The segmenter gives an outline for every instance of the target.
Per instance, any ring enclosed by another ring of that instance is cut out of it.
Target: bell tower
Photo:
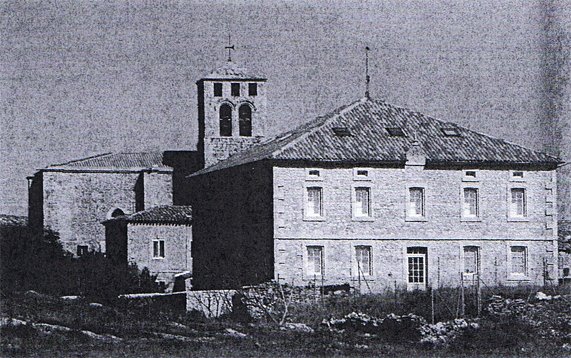
[[[198,96],[198,107],[199,135],[198,148],[203,158],[205,167],[212,165],[259,142],[264,137],[266,117],[265,78],[250,73],[245,69],[238,66],[231,61],[230,52],[234,46],[228,46],[229,55],[227,63],[212,72],[197,82]]]

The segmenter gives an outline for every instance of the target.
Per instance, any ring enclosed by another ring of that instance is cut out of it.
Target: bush
[[[5,296],[17,291],[33,290],[54,295],[79,295],[95,301],[108,302],[115,299],[119,294],[129,293],[158,292],[164,291],[164,287],[160,286],[155,282],[156,276],[152,276],[146,267],[141,272],[135,264],[127,265],[114,265],[102,253],[92,252],[79,258],[75,258],[61,247],[58,234],[50,230],[39,232],[32,230],[25,225],[10,225],[0,226],[0,289]]]

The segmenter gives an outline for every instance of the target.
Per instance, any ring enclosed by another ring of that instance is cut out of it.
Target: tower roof
[[[231,61],[225,62],[225,64],[214,70],[207,75],[203,77],[200,81],[205,80],[230,80],[234,79],[249,80],[255,80],[264,81],[266,80],[262,75],[249,72],[246,68],[242,67]]]
[[[558,158],[470,130],[452,123],[441,121],[414,111],[391,105],[382,101],[364,98],[349,105],[343,106],[329,114],[308,122],[299,127],[230,157],[214,165],[192,174],[193,176],[267,159],[279,161],[292,161],[371,164],[380,163],[405,164],[406,154],[413,142],[417,142],[425,152],[427,164],[434,165],[502,165],[507,166],[538,165],[553,168],[562,163]]]

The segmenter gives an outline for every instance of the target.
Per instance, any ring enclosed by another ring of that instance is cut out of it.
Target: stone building
[[[325,285],[349,283],[371,293],[399,287],[423,289],[428,286],[458,286],[462,280],[473,280],[477,273],[486,285],[541,284],[555,282],[557,273],[556,169],[560,163],[557,158],[537,152],[405,109],[367,98],[353,103],[191,175],[193,218],[193,287],[200,289],[230,288],[276,279],[299,285]]]
[[[176,276],[186,278],[190,277],[192,262],[190,247],[192,243],[192,209],[188,206],[174,206],[158,206],[131,214],[115,217],[103,222],[105,226],[107,257],[117,263],[134,262],[141,268],[146,267],[157,276],[157,280],[166,284],[168,289],[172,291]]]
[[[105,252],[105,232],[101,222],[112,217],[128,214],[158,205],[168,205],[173,203],[172,176],[173,168],[163,163],[164,153],[109,153],[60,164],[52,165],[40,170],[29,178],[29,221],[31,226],[35,228],[47,227],[59,233],[61,241],[65,249],[75,254],[80,255],[90,250]]]

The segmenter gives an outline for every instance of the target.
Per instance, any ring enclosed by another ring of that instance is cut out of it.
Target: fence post
[[[435,324],[435,306],[434,293],[434,289],[431,285],[431,318],[432,324]]]
[[[480,317],[481,313],[481,290],[480,279],[480,275],[481,274],[477,273],[477,287],[476,285],[477,293],[477,317]]]
[[[465,314],[465,300],[464,281],[464,277],[463,272],[460,273],[461,281],[461,317],[464,318]]]

